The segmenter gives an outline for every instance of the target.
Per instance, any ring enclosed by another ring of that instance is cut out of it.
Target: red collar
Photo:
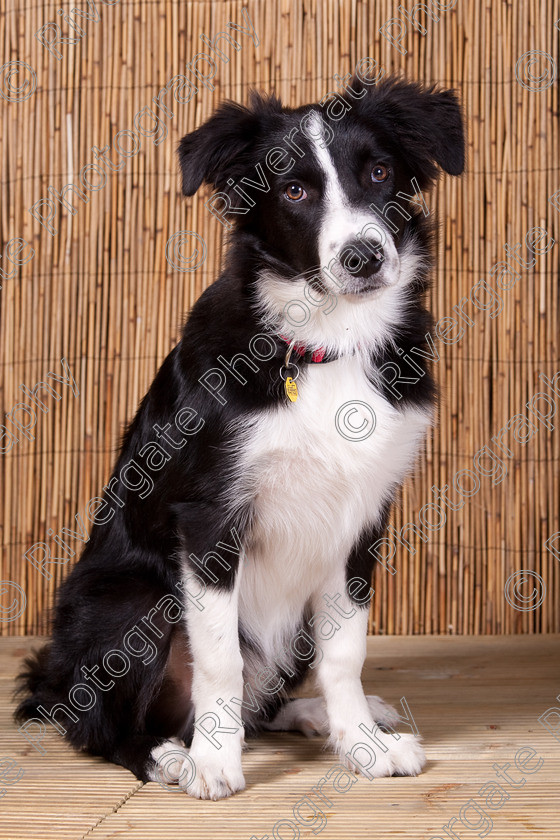
[[[305,357],[305,361],[316,363],[321,363],[325,358],[326,352],[326,348],[319,348],[313,351],[307,349],[305,345],[301,343],[295,343],[293,346],[293,351],[301,358]],[[291,340],[280,334],[280,337],[288,346],[291,342]]]

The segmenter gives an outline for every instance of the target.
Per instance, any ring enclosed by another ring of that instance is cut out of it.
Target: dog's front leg
[[[418,739],[414,735],[382,732],[373,718],[375,707],[379,705],[379,698],[365,698],[361,680],[361,672],[365,661],[368,615],[368,606],[355,603],[347,594],[344,580],[332,581],[331,586],[314,601],[314,615],[320,611],[324,614],[324,594],[336,601],[336,621],[339,627],[333,635],[321,641],[315,668],[319,685],[325,699],[330,736],[329,742],[345,765],[370,778],[392,775],[417,775],[426,761]]]
[[[195,729],[190,754],[196,769],[194,779],[188,785],[187,792],[196,798],[217,800],[226,797],[246,787],[241,764],[244,729],[224,713],[220,706],[234,698],[243,698],[243,662],[240,650],[238,628],[238,599],[240,570],[238,566],[233,589],[227,590],[208,585],[203,597],[199,601],[187,600],[186,609],[187,628],[193,661],[192,694],[195,716]]]

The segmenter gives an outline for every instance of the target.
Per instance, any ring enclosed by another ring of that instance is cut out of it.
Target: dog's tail
[[[24,661],[22,670],[16,680],[16,686],[15,697],[23,696],[14,713],[14,719],[19,723],[34,717],[38,714],[38,707],[49,702],[52,693],[49,689],[49,662],[50,644],[46,644],[38,650],[31,653]]]

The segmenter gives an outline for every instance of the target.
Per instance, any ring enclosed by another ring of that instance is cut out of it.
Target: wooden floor
[[[275,734],[252,741],[244,759],[247,790],[229,799],[217,802],[197,801],[178,790],[168,791],[155,783],[143,784],[123,769],[69,750],[54,729],[46,736],[44,756],[35,751],[11,722],[12,680],[21,659],[35,640],[9,637],[0,642],[1,690],[0,776],[11,782],[18,776],[17,765],[8,770],[4,759],[11,757],[24,772],[15,784],[0,781],[0,839],[13,840],[25,838],[87,840],[188,840],[202,838],[230,840],[312,838],[320,834],[327,840],[386,840],[392,838],[421,840],[488,837],[492,840],[560,839],[560,742],[537,720],[548,709],[560,703],[560,636],[517,636],[513,637],[381,637],[369,639],[369,655],[364,674],[365,693],[377,693],[400,709],[403,695],[423,737],[429,763],[420,777],[412,778],[360,779],[343,793],[330,786],[321,788],[331,803],[313,817],[309,801],[318,809],[321,801],[311,790],[336,762],[333,756],[321,750],[322,741],[293,734]],[[498,777],[492,765],[500,765],[511,781]],[[296,823],[293,806],[299,807],[301,822]]]

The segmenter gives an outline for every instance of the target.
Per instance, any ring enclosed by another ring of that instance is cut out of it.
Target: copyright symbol
[[[344,403],[337,411],[335,418],[335,425],[339,433],[346,439],[352,441],[362,441],[369,437],[375,429],[376,425],[376,416],[370,405],[362,401],[356,400]]]
[[[518,59],[515,69],[515,74],[517,79],[521,85],[531,91],[540,92],[545,90],[551,87],[557,75],[556,63],[550,54],[539,50],[532,50],[525,53]]]
[[[513,608],[519,611],[532,611],[538,608],[543,602],[546,595],[546,586],[542,577],[534,571],[528,570],[521,570],[514,573],[507,579],[504,590],[504,594],[507,601]],[[525,588],[528,583],[534,587],[528,595],[523,594],[522,588]]]
[[[37,78],[34,70],[30,65],[20,61],[12,61],[5,64],[0,67],[0,96],[4,99],[10,102],[24,101],[32,96],[36,89],[37,85]]]
[[[191,272],[196,270],[205,261],[207,252],[205,240],[196,233],[192,231],[181,231],[172,235],[168,240],[166,246],[166,260],[174,269],[184,272]],[[188,241],[191,236],[200,244],[200,248],[194,243],[190,243],[190,247],[194,247],[194,251],[188,257],[183,254],[183,247]]]
[[[196,776],[196,768],[193,760],[188,753],[183,750],[178,749],[174,750],[172,749],[167,751],[157,758],[154,769],[158,778],[153,779],[164,788],[171,791],[175,791],[179,789],[183,790],[193,782]],[[185,775],[190,769],[191,775],[186,782],[182,782]],[[180,784],[181,788],[176,787]]]
[[[0,581],[0,596],[9,595],[7,600],[12,599],[10,606],[5,606],[0,603],[0,620],[7,622],[11,622],[18,618],[24,611],[26,607],[27,601],[26,595],[22,587],[18,584],[11,581]]]

